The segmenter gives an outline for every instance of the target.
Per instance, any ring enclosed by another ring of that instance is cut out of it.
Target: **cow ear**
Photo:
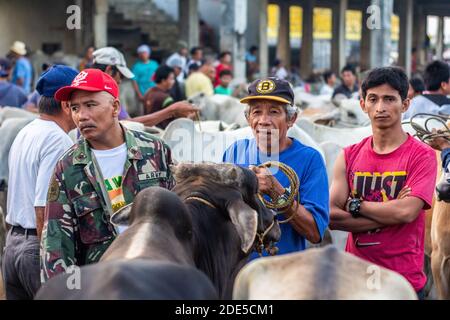
[[[124,226],[128,226],[130,222],[130,214],[132,207],[133,202],[121,208],[117,211],[111,216],[111,223],[117,226],[120,225]]]
[[[257,212],[249,206],[241,199],[230,202],[227,208],[230,218],[236,229],[238,233],[241,240],[241,248],[243,252],[248,253],[252,247],[256,236],[257,228]]]

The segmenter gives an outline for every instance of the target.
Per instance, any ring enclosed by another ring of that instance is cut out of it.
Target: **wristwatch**
[[[352,217],[356,218],[360,216],[360,209],[362,200],[361,200],[358,198],[352,198],[349,202],[349,207],[348,205],[349,211],[349,212],[352,216]]]
[[[286,189],[285,188],[285,192],[278,197],[276,201],[276,204],[281,206],[281,208],[287,206],[288,198],[289,200],[290,192]]]

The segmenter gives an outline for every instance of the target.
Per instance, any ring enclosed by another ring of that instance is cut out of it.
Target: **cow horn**
[[[231,220],[235,227],[238,233],[241,240],[241,248],[243,252],[248,253],[251,248],[252,248],[257,231],[257,212],[245,203],[242,199],[238,199],[229,203],[227,207],[228,212]]]
[[[116,225],[116,226],[120,225],[124,225],[128,226],[130,221],[129,220],[132,207],[133,203],[131,203],[121,208],[112,215],[110,220],[112,224]]]

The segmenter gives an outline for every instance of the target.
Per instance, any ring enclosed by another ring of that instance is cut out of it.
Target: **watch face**
[[[352,211],[353,211],[357,208],[357,204],[356,203],[352,201],[353,202],[350,202],[349,206],[349,210]]]

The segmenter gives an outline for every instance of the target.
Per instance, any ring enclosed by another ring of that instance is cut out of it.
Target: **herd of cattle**
[[[201,108],[201,121],[179,119],[172,121],[164,131],[155,127],[149,128],[132,121],[122,121],[124,125],[132,129],[150,132],[164,140],[171,148],[176,165],[173,169],[178,185],[171,191],[158,188],[149,188],[139,194],[132,205],[125,207],[113,216],[112,222],[118,225],[125,224],[131,226],[118,237],[99,263],[81,268],[81,290],[69,290],[66,284],[70,274],[61,275],[48,282],[38,293],[38,299],[207,299],[224,298],[247,299],[417,299],[411,284],[398,274],[383,268],[372,270],[380,280],[375,291],[372,285],[371,264],[344,252],[347,233],[329,229],[319,248],[312,248],[300,253],[260,259],[245,265],[248,256],[260,235],[266,230],[265,247],[278,240],[280,231],[273,212],[261,204],[256,193],[256,177],[248,170],[221,163],[223,153],[234,141],[253,136],[243,112],[245,106],[232,97],[215,95],[211,97],[200,96],[192,98],[192,102]],[[325,162],[329,180],[331,184],[333,164],[341,149],[372,134],[369,119],[361,110],[357,100],[342,99],[332,104],[329,97],[314,96],[296,89],[295,102],[301,111],[295,125],[288,131],[288,135],[319,151]],[[450,299],[448,285],[450,278],[450,209],[448,203],[433,201],[433,208],[427,211],[426,236],[426,270],[439,298]],[[0,110],[0,248],[4,246],[6,230],[2,211],[6,212],[5,188],[8,180],[8,153],[15,136],[26,125],[37,116],[21,109],[5,107]],[[208,206],[188,197],[197,191],[206,192],[214,206]],[[403,129],[412,134],[416,133],[410,124],[405,124]],[[77,136],[76,131],[72,131],[70,135],[75,142]],[[0,276],[0,299],[3,290]]]

